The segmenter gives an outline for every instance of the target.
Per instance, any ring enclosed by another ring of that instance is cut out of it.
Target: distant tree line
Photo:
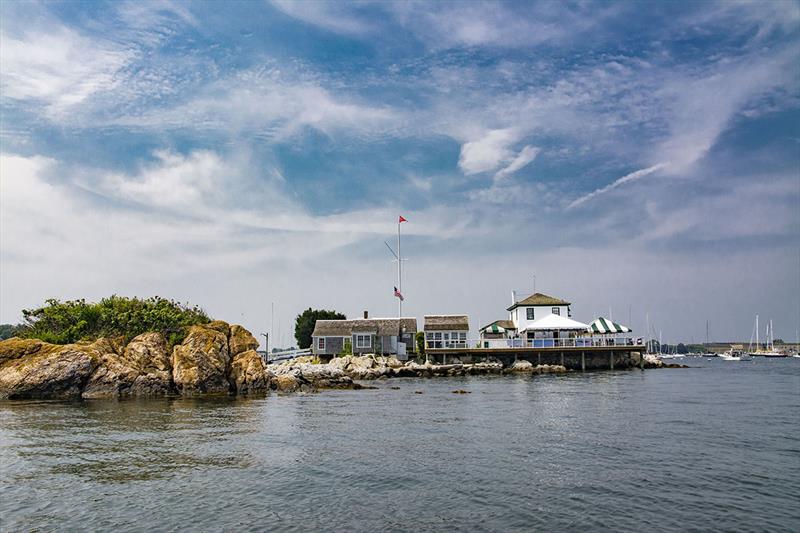
[[[172,345],[182,342],[188,326],[208,323],[211,319],[201,308],[156,296],[145,299],[123,297],[114,295],[95,303],[81,300],[62,301],[50,298],[42,307],[22,310],[24,321],[18,325],[0,325],[1,338],[17,337],[34,338],[56,344],[66,344],[81,341],[90,341],[102,337],[124,337],[126,341],[144,332],[161,332]]]

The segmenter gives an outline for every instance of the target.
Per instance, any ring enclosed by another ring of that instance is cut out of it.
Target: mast
[[[760,351],[759,330],[759,316],[760,315],[756,314],[756,352]]]
[[[400,228],[401,222],[398,218],[398,227],[397,244],[398,256],[397,260],[398,266],[398,290],[402,296],[402,265],[401,242]],[[398,298],[398,318],[402,318],[402,298]]]

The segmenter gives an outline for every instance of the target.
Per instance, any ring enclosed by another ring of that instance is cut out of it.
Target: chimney
[[[516,303],[516,291],[512,290],[511,292],[512,302],[511,300],[512,306]]]
[[[363,314],[363,318],[366,319],[368,319],[368,311],[366,310],[364,310]]]

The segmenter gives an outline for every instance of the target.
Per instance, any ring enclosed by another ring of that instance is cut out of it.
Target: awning
[[[524,331],[539,330],[565,330],[586,331],[589,325],[558,315],[550,314],[529,324]]]
[[[602,334],[613,333],[625,333],[632,332],[632,329],[626,326],[615,323],[603,317],[599,317],[587,328],[590,333]]]
[[[493,333],[495,334],[502,333],[506,332],[505,328],[502,327],[496,324],[493,324],[483,329],[484,333]]]

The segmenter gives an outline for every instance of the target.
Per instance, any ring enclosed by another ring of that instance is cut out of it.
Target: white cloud
[[[279,0],[269,0],[272,5],[287,15],[310,24],[324,28],[335,33],[361,35],[368,33],[373,28],[366,20],[355,15],[353,7],[358,4],[348,4],[336,2]]]
[[[667,164],[661,163],[642,169],[630,173],[601,188],[595,190],[579,198],[568,204],[567,209],[575,208],[591,199],[608,192],[622,185],[641,179],[662,169],[667,168]]]
[[[480,139],[464,143],[462,146],[458,163],[463,172],[468,175],[493,170],[513,157],[513,153],[509,147],[519,139],[519,132],[512,128],[491,130],[482,135]]]
[[[4,98],[20,100],[33,100],[41,103],[50,115],[60,116],[96,93],[112,89],[119,81],[119,73],[131,59],[131,52],[111,43],[90,39],[60,24],[54,24],[45,30],[28,29],[14,36],[3,30],[0,34],[0,63],[2,70],[0,81]]]
[[[527,145],[520,151],[510,164],[503,168],[494,175],[494,180],[498,180],[511,175],[528,165],[536,158],[540,151],[539,148],[531,145]]]
[[[779,52],[759,53],[740,61],[723,60],[700,75],[680,76],[670,81],[660,92],[668,111],[666,118],[670,126],[670,135],[655,148],[654,161],[670,161],[670,171],[678,173],[684,172],[707,153],[714,145],[722,132],[727,129],[736,115],[741,112],[748,102],[770,93],[779,88],[790,86],[795,83],[792,72],[798,58],[797,50],[791,47]]]

